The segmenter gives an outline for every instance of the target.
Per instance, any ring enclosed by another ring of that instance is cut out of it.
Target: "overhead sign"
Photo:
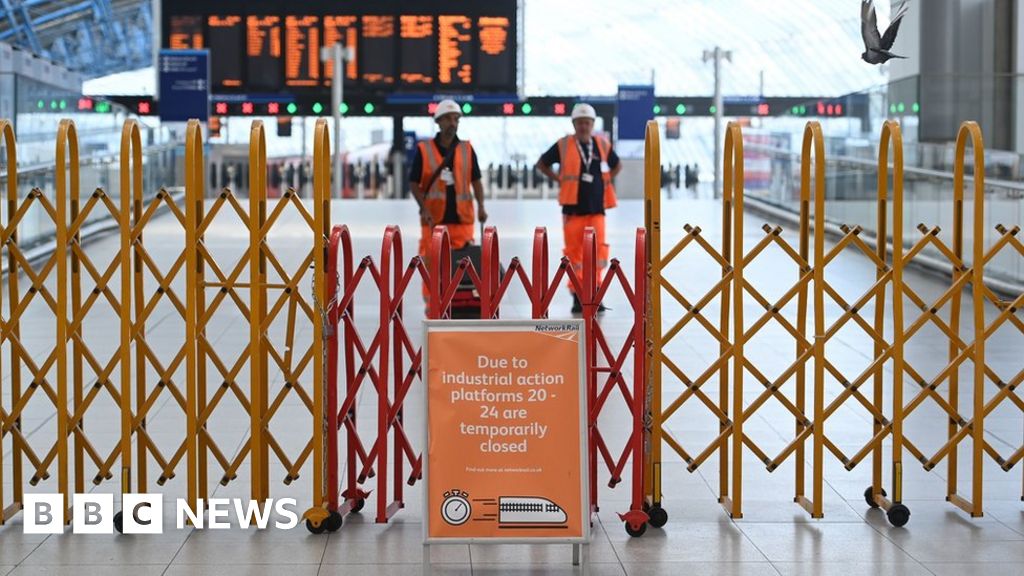
[[[159,113],[162,121],[187,121],[191,119],[206,121],[209,115],[209,53],[205,50],[160,50],[159,55],[159,92],[160,100]]]
[[[399,92],[470,94],[479,92],[517,94],[519,90],[522,18],[519,0],[440,2],[433,0],[404,0],[400,2],[369,2],[354,0],[267,0],[255,3],[248,0],[179,0],[163,3],[161,11],[162,48],[211,50],[213,91],[218,94],[286,93],[308,95],[325,101],[334,75],[334,61],[321,62],[317,56],[321,48],[341,44],[351,51],[344,65],[345,93],[350,96],[378,96]]]
[[[624,159],[642,159],[644,152],[644,144],[647,122],[654,118],[655,97],[653,85],[619,85],[617,94],[616,107],[616,114],[617,140],[615,144],[618,155]]]
[[[644,140],[647,122],[654,118],[655,95],[653,85],[619,85],[617,95],[617,127],[619,140]]]
[[[583,357],[583,321],[564,321],[427,321],[424,352],[427,416],[427,447],[423,455],[425,487],[425,542],[432,543],[486,540],[508,541],[585,542],[589,537],[586,414]]]

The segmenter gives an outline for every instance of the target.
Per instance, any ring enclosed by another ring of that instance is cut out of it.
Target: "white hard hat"
[[[450,99],[446,99],[439,102],[436,107],[434,113],[434,119],[436,120],[449,113],[455,113],[461,115],[462,111],[459,105],[454,101]]]
[[[596,121],[596,112],[592,105],[584,103],[579,103],[574,106],[570,117],[574,120],[580,118],[589,118]]]

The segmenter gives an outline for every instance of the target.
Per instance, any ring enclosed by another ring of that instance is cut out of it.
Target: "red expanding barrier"
[[[636,231],[633,270],[628,270],[613,259],[602,282],[594,282],[598,273],[596,236],[592,228],[586,231],[582,284],[572,272],[568,258],[563,258],[552,276],[549,269],[549,244],[546,228],[536,228],[533,241],[532,266],[528,269],[518,257],[511,258],[505,271],[501,267],[498,232],[492,226],[484,230],[480,271],[466,258],[452,266],[450,241],[443,226],[434,230],[429,258],[403,259],[401,232],[395,225],[386,228],[379,262],[368,256],[356,262],[351,234],[345,226],[335,226],[330,236],[326,271],[328,275],[326,407],[326,476],[330,521],[309,529],[317,531],[337,529],[346,513],[360,511],[372,491],[375,495],[376,522],[386,522],[405,505],[404,487],[421,479],[421,457],[406,431],[405,402],[414,386],[421,386],[422,349],[411,333],[418,330],[419,318],[406,317],[402,311],[405,298],[422,298],[418,290],[408,290],[417,275],[428,286],[426,312],[430,319],[449,318],[455,293],[468,277],[480,296],[480,319],[495,319],[511,291],[522,289],[528,299],[532,319],[546,318],[556,293],[571,284],[580,298],[585,322],[591,506],[597,511],[599,475],[608,474],[608,485],[615,488],[629,468],[631,499],[630,509],[619,515],[631,535],[641,535],[649,522],[643,497],[644,449],[647,437],[646,346],[645,324],[647,308],[646,232],[641,228]],[[622,291],[630,310],[614,312],[616,319],[631,317],[633,325],[624,333],[608,334],[597,317],[598,306],[613,289]],[[631,427],[620,449],[601,427],[601,418],[614,404],[628,412]],[[361,396],[376,394],[376,424],[373,430],[356,425]],[[375,315],[356,318],[356,296],[378,300]]]

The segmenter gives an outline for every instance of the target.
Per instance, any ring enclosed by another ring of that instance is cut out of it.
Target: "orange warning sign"
[[[427,540],[489,539],[554,539],[564,541],[582,541],[590,535],[585,467],[586,440],[583,356],[583,324],[579,321],[524,321],[460,322],[427,322],[424,352],[427,401],[427,449],[424,455],[426,497]]]

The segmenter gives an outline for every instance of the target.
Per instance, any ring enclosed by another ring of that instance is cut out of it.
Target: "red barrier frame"
[[[635,232],[633,284],[616,258],[612,260],[602,282],[598,283],[596,233],[588,227],[584,239],[583,283],[572,274],[569,260],[563,256],[552,278],[549,273],[549,242],[545,227],[534,229],[532,275],[515,256],[502,276],[498,230],[490,226],[483,231],[481,271],[466,258],[453,267],[447,230],[440,226],[433,231],[429,258],[413,257],[403,269],[401,233],[396,225],[385,229],[379,266],[371,257],[364,257],[355,267],[351,234],[346,226],[335,226],[329,238],[326,273],[328,277],[327,424],[328,509],[341,515],[361,511],[370,492],[360,486],[376,477],[376,522],[385,523],[404,506],[404,484],[413,485],[421,476],[421,459],[404,433],[403,404],[412,386],[421,378],[421,350],[414,346],[404,323],[402,303],[413,277],[418,274],[428,286],[426,316],[432,319],[450,318],[452,300],[461,282],[468,277],[481,296],[481,319],[498,318],[502,300],[517,279],[530,301],[532,318],[545,319],[560,286],[571,286],[580,297],[585,325],[591,509],[599,511],[597,484],[601,462],[610,473],[609,487],[617,486],[630,463],[631,501],[629,510],[619,515],[631,536],[643,535],[649,520],[643,494],[644,479],[643,452],[646,440],[647,336],[646,231],[641,227]],[[597,319],[598,307],[614,285],[619,284],[630,305],[634,323],[620,349],[614,350]],[[614,456],[597,423],[602,411],[615,391],[619,391],[632,419],[632,430],[621,452]],[[357,332],[353,316],[355,292],[367,280],[380,294],[378,326],[368,346]],[[356,423],[356,397],[368,379],[377,394],[377,426],[373,440],[361,438]],[[339,431],[345,430],[347,475],[341,487]],[[344,396],[340,397],[339,347],[344,347]],[[626,359],[632,351],[632,379],[626,377]],[[405,463],[411,467],[405,476]]]

